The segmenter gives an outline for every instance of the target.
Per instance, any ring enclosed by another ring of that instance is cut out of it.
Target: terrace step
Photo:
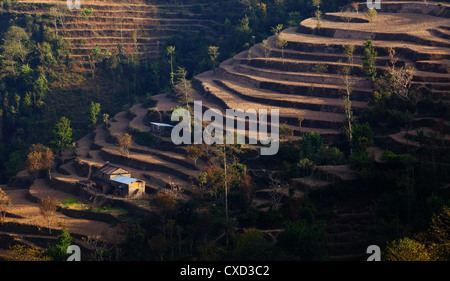
[[[298,32],[308,34],[314,34],[327,37],[338,38],[346,38],[364,40],[368,37],[378,41],[400,41],[431,46],[443,47],[448,48],[450,45],[447,40],[431,35],[426,29],[419,29],[420,32],[416,31],[408,31],[408,33],[403,31],[402,25],[414,23],[418,24],[425,21],[429,26],[431,21],[435,24],[431,26],[447,23],[447,19],[423,15],[419,17],[415,14],[402,13],[401,16],[394,14],[379,14],[382,19],[378,19],[371,23],[355,24],[338,22],[325,19],[321,20],[321,28],[317,31],[316,24],[317,20],[310,18],[302,21],[298,28]],[[380,29],[378,20],[380,20],[392,22],[393,26],[389,30],[389,32],[384,32]],[[358,29],[350,28],[354,25],[358,25]],[[347,15],[340,13],[333,13],[336,15]]]
[[[283,94],[263,89],[252,89],[233,81],[225,80],[214,80],[214,82],[222,88],[238,96],[243,99],[264,104],[270,104],[276,106],[290,108],[306,109],[324,112],[328,112],[343,113],[343,98],[325,98],[306,95],[295,95],[297,96]],[[367,103],[355,101],[352,104],[353,110],[358,112],[362,109],[367,107]]]
[[[362,54],[364,47],[364,40],[349,38],[340,38],[324,37],[313,34],[308,34],[298,33],[296,27],[284,29],[279,35],[288,42],[286,49],[290,49],[307,52],[313,52],[319,48],[325,53],[331,53],[338,54],[342,53],[342,45],[355,45],[355,54]],[[414,61],[419,60],[427,60],[437,56],[439,56],[444,59],[450,58],[450,54],[448,48],[445,48],[433,46],[427,46],[400,41],[387,41],[373,40],[375,48],[380,56],[388,56],[387,48],[391,47],[396,50],[396,55],[401,58],[407,57],[409,59]]]
[[[326,72],[325,73],[305,72],[298,72],[282,71],[275,69],[264,68],[254,67],[250,65],[243,64],[239,64],[234,67],[234,71],[244,74],[266,78],[276,79],[278,80],[292,82],[299,82],[310,83],[320,87],[321,84],[328,85],[339,85],[343,84],[342,75],[335,74]],[[372,88],[372,83],[364,79],[359,77],[355,77],[355,88],[366,88],[369,92]]]
[[[280,115],[280,123],[285,121],[289,124],[298,124],[297,117],[300,115],[305,116],[305,120],[303,121],[302,126],[306,127],[321,128],[336,129],[340,128],[345,117],[344,114],[325,112],[320,112],[311,110],[290,108],[279,108],[275,106],[263,104],[247,101],[222,88],[214,82],[215,77],[211,76],[212,72],[207,72],[195,77],[194,79],[199,80],[205,90],[215,97],[224,108],[230,108],[235,109],[240,108],[244,110],[251,109],[257,110],[261,108],[264,108],[268,110],[275,109],[279,109]]]
[[[233,70],[233,67],[222,64],[217,71],[216,75],[222,79],[225,79],[238,82],[249,86],[250,87],[276,91],[280,93],[298,96],[299,93],[309,93],[310,96],[321,97],[340,98],[343,96],[342,91],[343,86],[332,84],[321,84],[317,85],[313,83],[282,81],[258,76],[239,73]],[[371,96],[371,90],[358,88],[356,88],[352,91],[351,98],[352,100],[361,101],[368,101]],[[304,96],[305,94],[299,94]]]

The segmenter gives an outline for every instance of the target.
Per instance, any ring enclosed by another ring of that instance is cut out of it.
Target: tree
[[[186,152],[188,158],[193,160],[194,162],[195,167],[197,167],[197,159],[203,155],[203,149],[202,145],[191,145],[187,147]]]
[[[28,54],[30,53],[30,46],[31,42],[29,37],[25,30],[25,29],[12,25],[8,30],[4,36],[3,40],[2,51],[2,57],[13,60],[20,60],[21,63],[24,63]]]
[[[67,252],[67,248],[74,242],[74,239],[71,237],[69,232],[65,229],[63,229],[61,233],[58,237],[57,239],[57,243],[55,245],[51,246],[47,249],[46,254],[56,261],[66,261],[69,255]]]
[[[391,48],[388,49],[390,60],[390,65],[388,68],[389,77],[388,75],[390,89],[392,93],[396,94],[396,96],[403,100],[407,101],[411,100],[411,94],[409,91],[410,86],[411,86],[414,75],[414,68],[407,66],[403,66],[399,68],[396,68],[395,65],[398,60],[395,56],[395,50]]]
[[[51,235],[51,222],[56,213],[56,212],[58,205],[58,201],[57,199],[53,197],[48,196],[45,198],[41,198],[40,201],[39,212],[44,218],[47,222],[50,235]]]
[[[105,113],[104,113],[102,117],[104,118],[102,118],[104,125],[105,123],[105,128],[109,127],[108,126],[109,114]]]
[[[0,78],[7,76],[12,77],[16,81],[18,74],[18,64],[24,64],[28,55],[31,51],[31,42],[29,36],[23,28],[12,25],[4,35],[3,37],[2,44],[0,47]]]
[[[283,24],[277,24],[277,26],[271,28],[272,33],[276,36],[275,37],[279,36],[279,35],[283,28]]]
[[[353,55],[355,48],[353,45],[344,46],[344,50],[343,52],[347,59],[348,64],[341,67],[340,71],[343,88],[344,96],[344,100],[343,105],[347,123],[346,130],[350,145],[350,155],[353,152],[352,147],[352,129],[353,113],[351,109],[351,94],[354,88],[356,82],[351,73],[351,69],[353,62]]]
[[[430,261],[430,256],[426,249],[425,245],[412,239],[406,237],[401,239],[393,241],[394,242],[389,243],[385,251],[385,259],[389,261]]]
[[[101,62],[100,56],[101,54],[101,50],[97,44],[95,48],[92,50],[92,54],[90,55],[88,55],[88,59],[89,65],[91,69],[92,78],[95,79],[95,70],[97,63],[97,62]]]
[[[375,64],[378,53],[375,49],[373,45],[373,43],[370,37],[367,37],[365,42],[364,44],[365,46],[362,57],[363,65],[363,69],[366,76],[366,79],[372,82],[374,82],[376,78],[377,74],[376,68]]]
[[[118,139],[118,143],[117,144],[119,152],[124,155],[129,156],[129,149],[131,148],[132,144],[132,137],[130,134],[126,133],[123,136]]]
[[[57,150],[59,155],[61,155],[62,151],[68,148],[73,145],[72,132],[71,123],[69,119],[65,117],[61,117],[59,122],[55,124],[55,126],[53,130],[53,139],[51,143],[56,150]]]
[[[279,36],[276,36],[274,44],[277,48],[281,49],[282,58],[281,58],[284,65],[284,49],[287,45],[288,41],[284,39]]]
[[[353,140],[353,147],[357,147],[357,148],[362,150],[366,150],[367,147],[372,145],[374,140],[374,134],[368,122],[361,124],[354,124],[352,132]]]
[[[30,146],[29,152],[27,156],[26,163],[26,168],[28,172],[36,177],[38,172],[43,171],[47,171],[51,179],[51,173],[50,173],[55,156],[54,155],[50,148],[46,147],[41,144],[34,144]]]
[[[89,126],[93,128],[94,128],[97,123],[98,119],[98,116],[101,110],[101,106],[100,103],[95,103],[92,101],[91,100],[89,107],[88,114]]]
[[[287,40],[284,39],[280,37],[280,34],[283,28],[283,24],[279,24],[276,26],[271,28],[272,33],[274,33],[275,37],[274,43],[275,47],[276,47],[282,50],[282,60],[284,60],[284,49],[287,45]]]
[[[377,11],[373,8],[369,8],[371,9],[368,9],[366,13],[363,15],[371,22],[375,20],[377,16]]]
[[[316,20],[317,18],[316,26],[318,30],[321,28],[321,21],[322,11],[321,13],[320,8],[322,1],[323,0],[313,0],[312,3],[312,4],[316,9],[315,14]]]
[[[174,86],[174,75],[175,75],[173,67],[173,58],[175,51],[175,46],[168,46],[166,50],[167,55],[170,56],[170,64],[171,68],[170,79],[171,85]]]
[[[187,80],[187,72],[185,68],[180,67],[179,66],[175,75],[177,78],[177,82],[174,88],[175,94],[177,98],[178,102],[184,105],[186,109],[189,109],[189,103],[191,100],[193,92],[192,86],[191,82]]]
[[[323,146],[323,139],[321,135],[319,133],[315,132],[308,132],[304,134],[303,134],[302,138],[299,140],[300,150],[300,157],[303,158],[307,158],[311,160],[316,163],[318,162],[319,158],[319,153]]]
[[[301,131],[302,127],[302,123],[304,120],[305,119],[304,116],[299,114],[297,117],[298,122],[299,126],[299,131]]]
[[[313,172],[314,174],[315,167],[315,163],[307,158],[303,158],[297,163],[297,167],[302,171],[303,171],[302,176],[312,176]]]
[[[210,158],[210,167],[207,167],[206,171],[208,184],[216,191],[220,190],[224,192],[226,228],[226,241],[228,245],[228,229],[229,225],[228,202],[228,194],[230,187],[236,187],[239,183],[241,174],[245,172],[247,166],[238,163],[237,154],[241,152],[239,146],[226,144],[225,139],[223,144],[210,147],[210,151],[212,155]]]
[[[218,51],[219,47],[215,46],[209,46],[208,49],[208,55],[209,55],[213,65],[213,70],[215,76],[216,70],[216,62],[218,57],[220,53]]]
[[[260,45],[260,47],[264,54],[265,62],[267,65],[268,58],[270,54],[270,48],[268,42],[267,38],[266,40],[265,38]]]

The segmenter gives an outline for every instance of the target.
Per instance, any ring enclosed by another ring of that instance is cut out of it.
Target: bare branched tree
[[[409,66],[403,66],[398,68],[397,69],[395,65],[399,59],[395,57],[395,49],[389,48],[390,65],[388,68],[388,72],[390,75],[390,84],[392,92],[398,96],[401,99],[409,101],[411,98],[411,94],[409,90],[410,86],[411,86],[414,75],[414,68]]]

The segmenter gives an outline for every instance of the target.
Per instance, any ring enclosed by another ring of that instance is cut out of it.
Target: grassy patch
[[[99,212],[114,213],[121,214],[125,214],[128,212],[124,209],[118,208],[112,208],[109,206],[103,206],[98,208],[94,208],[90,206],[85,210],[92,212]]]
[[[61,203],[62,205],[68,208],[75,209],[84,210],[90,212],[103,212],[110,213],[125,214],[128,212],[124,209],[118,208],[112,208],[109,206],[104,206],[97,208],[92,207],[80,202],[78,199],[74,198],[66,198],[68,199],[64,199]]]
[[[61,204],[66,207],[68,208],[79,209],[85,209],[88,207],[83,203],[81,203],[78,199],[74,198],[69,198],[62,200]]]

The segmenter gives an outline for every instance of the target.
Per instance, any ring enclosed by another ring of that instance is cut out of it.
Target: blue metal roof
[[[121,183],[126,184],[133,183],[131,182],[141,181],[141,180],[125,176],[121,175],[119,175],[110,179],[110,180]]]
[[[151,124],[158,126],[167,127],[174,127],[173,125],[164,123],[151,122]]]

